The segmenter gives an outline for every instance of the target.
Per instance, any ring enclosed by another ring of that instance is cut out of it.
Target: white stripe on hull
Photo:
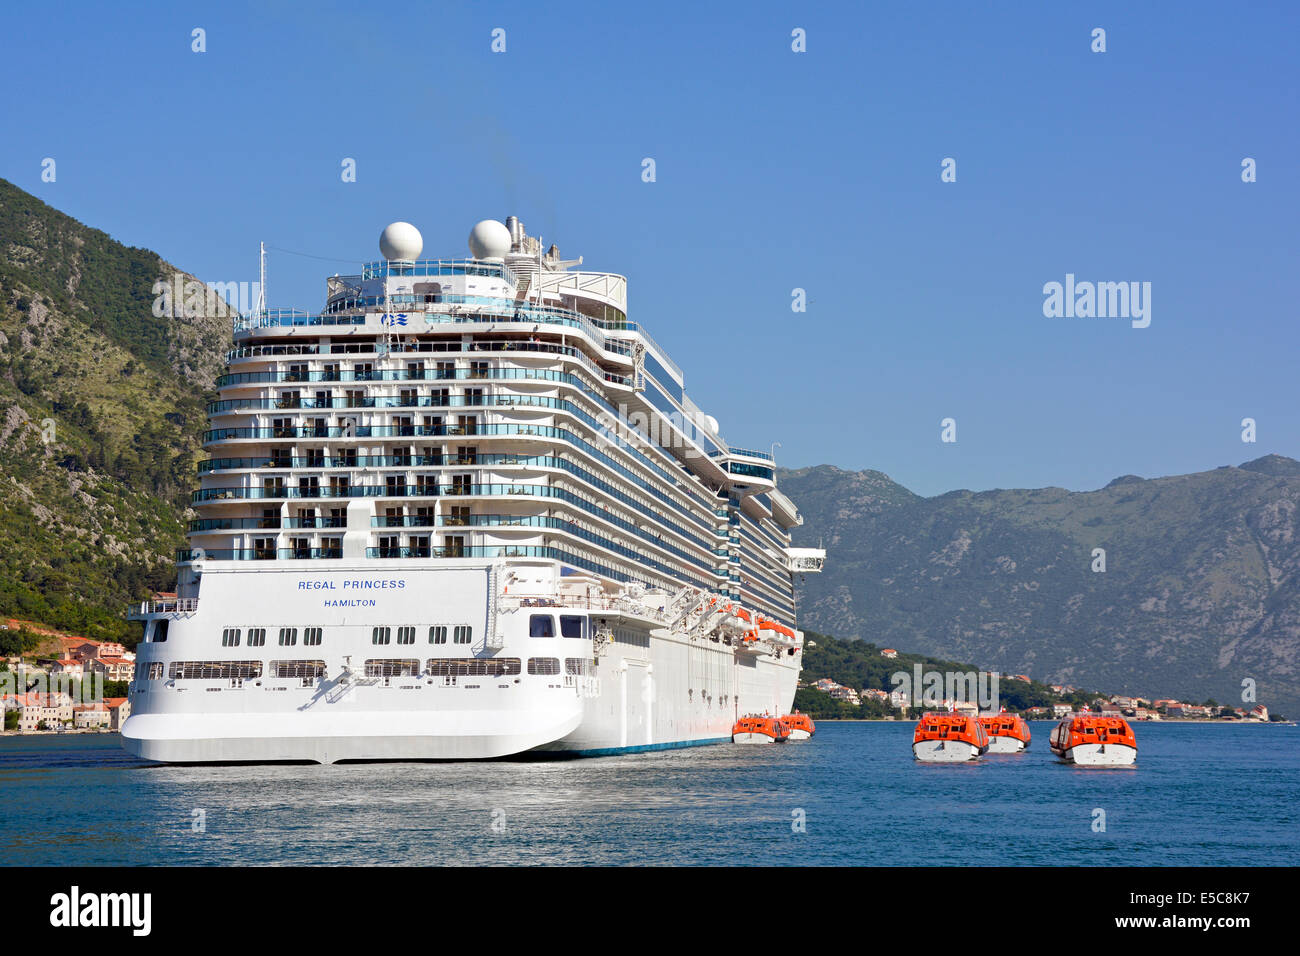
[[[402,734],[390,731],[391,718],[383,714],[354,714],[349,728],[333,734],[323,732],[320,718],[299,722],[296,728],[277,716],[254,715],[257,733],[235,736],[241,728],[231,717],[188,719],[166,718],[167,728],[155,731],[146,718],[131,717],[123,728],[122,743],[127,751],[145,759],[172,763],[309,761],[326,764],[347,760],[461,760],[499,757],[517,753],[563,735],[581,721],[576,711],[559,723],[540,726],[525,715],[508,714],[518,726],[512,729],[503,726],[495,730],[480,720],[472,732],[451,730],[456,723],[448,714],[413,714],[405,719]],[[367,732],[367,725],[373,726],[374,733]]]
[[[1084,766],[1120,766],[1134,764],[1136,757],[1137,749],[1119,744],[1090,744],[1077,745],[1067,750],[1061,759],[1066,762]]]
[[[812,736],[808,731],[800,729],[791,729],[789,736],[789,740],[807,740]]]
[[[977,759],[981,754],[980,749],[964,741],[956,740],[928,740],[913,743],[914,758],[926,762],[957,762]]]

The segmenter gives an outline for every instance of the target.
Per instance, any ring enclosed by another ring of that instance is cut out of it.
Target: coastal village
[[[99,641],[43,627],[33,622],[11,619],[0,623],[0,630],[22,630],[44,639],[43,650],[59,652],[5,657],[0,678],[7,672],[16,678],[9,682],[0,681],[5,731],[23,733],[69,731],[119,731],[131,711],[127,696],[105,696],[99,700],[84,701],[70,691],[83,680],[99,678],[106,683],[131,682],[136,656],[119,643]],[[1170,698],[1113,695],[1095,697],[1087,703],[1090,712],[1144,721],[1165,720],[1226,720],[1270,722],[1270,714],[1266,706],[1230,707],[1209,703],[1197,704]],[[822,692],[833,701],[854,707],[873,702],[888,712],[884,719],[906,719],[912,710],[933,709],[935,704],[916,705],[904,689],[853,688],[826,677],[810,682],[798,681],[798,688]],[[1064,698],[1078,698],[1079,690],[1069,685],[1046,685],[1060,700],[1049,705],[1028,707],[1019,712],[1027,719],[1061,719],[1079,710]],[[978,703],[942,698],[938,708],[978,716]],[[1027,674],[996,675],[1000,681],[1033,682]],[[889,647],[879,651],[882,658],[897,659],[899,651]]]
[[[4,658],[0,678],[0,691],[5,731],[23,733],[69,731],[119,731],[131,712],[127,696],[104,696],[97,700],[87,700],[85,694],[77,692],[84,681],[118,684],[129,683],[134,674],[135,655],[119,643],[100,641],[51,629],[29,621],[9,619],[0,622],[0,630],[23,631],[43,639],[40,652],[32,655],[10,655]]]
[[[1216,720],[1270,722],[1269,709],[1261,704],[1240,707],[1222,706],[1211,701],[1197,704],[1176,699],[1122,695],[1098,695],[1087,702],[1088,712],[1145,721],[1170,720]],[[818,691],[829,696],[831,700],[857,707],[873,702],[894,713],[885,718],[907,719],[910,710],[941,709],[978,717],[980,709],[976,702],[944,698],[936,703],[913,701],[905,689],[856,688],[842,684],[830,678],[822,678],[811,682],[799,681],[798,688]],[[1048,684],[1051,694],[1062,699],[1051,704],[1024,708],[1019,714],[1028,719],[1061,719],[1079,711],[1079,707],[1064,698],[1078,699],[1081,690],[1071,685]],[[1034,680],[1026,674],[1003,675],[992,672],[999,682],[1016,681],[1031,684]],[[879,650],[880,657],[896,660],[899,652],[891,647]]]

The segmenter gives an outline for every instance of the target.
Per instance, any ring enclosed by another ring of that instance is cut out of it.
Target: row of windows
[[[452,644],[471,645],[474,631],[471,625],[435,625],[428,628],[428,644],[447,645],[449,636]],[[393,643],[393,631],[396,630],[396,645],[415,645],[417,628],[410,626],[377,626],[372,629],[372,645],[389,645]],[[249,628],[246,633],[240,628],[224,628],[221,643],[223,647],[238,647],[244,639],[249,647],[265,647],[267,628]],[[558,615],[558,635],[567,638],[585,638],[589,636],[587,618],[582,615]],[[531,614],[529,621],[529,635],[536,638],[552,638],[557,636],[556,617],[548,614]],[[323,638],[323,629],[319,627],[306,627],[301,629],[303,646],[321,646]],[[629,631],[625,632],[615,631],[615,641],[648,647],[648,635]],[[298,645],[299,628],[286,627],[278,629],[278,645],[288,647]]]
[[[428,644],[447,645],[449,633],[453,644],[471,644],[473,639],[473,628],[469,625],[435,625],[428,628]],[[396,645],[413,645],[416,641],[416,628],[411,626],[392,627],[388,626],[372,627],[372,645],[388,645],[393,643],[393,633],[396,629]],[[587,617],[580,615],[559,615],[559,636],[580,639],[587,636]],[[531,637],[552,638],[556,636],[556,617],[545,614],[534,614],[530,616],[529,632]],[[302,628],[303,646],[321,646],[324,630],[319,627]],[[240,628],[224,628],[222,635],[222,647],[239,647],[244,636]],[[298,642],[299,628],[279,628],[278,646],[296,646]],[[248,647],[266,646],[266,628],[249,628],[246,636]]]
[[[586,617],[581,615],[559,615],[560,635],[567,638],[582,638],[586,636]],[[530,625],[529,632],[531,637],[544,638],[551,638],[556,636],[554,616],[546,614],[532,614],[530,618]]]
[[[222,635],[222,647],[239,647],[244,636],[240,628],[224,628]],[[307,627],[302,629],[304,646],[318,646],[322,643],[323,629],[319,627]],[[299,628],[279,628],[278,646],[296,646],[298,642]],[[247,633],[247,646],[254,647],[266,646],[266,628],[248,628]]]
[[[271,676],[275,678],[287,678],[320,679],[324,677],[326,672],[326,664],[322,661],[275,661],[271,662]]]
[[[206,661],[184,662],[177,661],[170,664],[168,677],[172,679],[254,679],[262,676],[262,661]]]
[[[365,662],[365,676],[370,677],[419,677],[423,673],[433,677],[487,676],[511,676],[520,674],[522,662],[520,658],[481,658],[455,659],[436,658],[426,661],[422,670],[420,661],[416,659],[370,659]],[[170,679],[243,680],[261,678],[264,664],[260,661],[177,661],[170,664],[168,675]],[[270,677],[275,678],[321,680],[326,674],[326,662],[317,660],[284,660],[270,662]],[[536,676],[553,676],[561,673],[561,662],[558,658],[540,657],[527,660],[527,673]],[[567,675],[590,676],[596,673],[596,660],[583,658],[565,658],[563,670]],[[153,662],[148,665],[147,679],[156,680],[163,676],[162,662]]]
[[[265,647],[267,628],[249,628],[246,633],[240,628],[225,628],[222,632],[221,643],[223,647],[239,647],[244,640],[249,647]],[[472,644],[472,627],[468,625],[457,625],[453,627],[439,625],[429,627],[428,642],[432,644],[446,644],[450,630],[453,644]],[[306,627],[301,629],[303,646],[321,646],[323,639],[323,627]],[[372,644],[387,645],[392,642],[394,628],[384,626],[372,628]],[[300,628],[279,628],[278,646],[297,646]],[[409,626],[396,627],[396,643],[400,645],[411,645],[415,643],[417,628]]]
[[[447,645],[449,630],[454,644],[472,644],[473,627],[469,625],[458,625],[451,627],[444,625],[435,625],[428,628],[428,644]],[[377,626],[372,629],[372,645],[388,645],[392,642],[393,628],[386,626]],[[416,628],[410,626],[396,627],[397,645],[414,645],[416,636]]]

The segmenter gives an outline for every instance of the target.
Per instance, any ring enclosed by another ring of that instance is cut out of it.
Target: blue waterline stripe
[[[730,742],[731,737],[723,737],[630,746],[626,747],[604,748],[574,751],[568,752],[577,756],[610,756],[670,749],[676,749]]]

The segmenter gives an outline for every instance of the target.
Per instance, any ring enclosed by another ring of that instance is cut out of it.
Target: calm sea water
[[[0,865],[496,864],[1241,865],[1300,864],[1300,733],[1297,727],[1140,724],[1137,767],[1080,769],[1057,763],[1046,746],[1051,723],[1035,723],[1030,751],[957,766],[920,765],[910,757],[911,723],[822,723],[812,741],[762,747],[725,745],[597,759],[448,764],[174,767],[143,764],[118,749],[116,736],[0,737]],[[1105,810],[1105,832],[1093,831],[1096,809]],[[204,832],[194,832],[195,810],[203,810]]]

